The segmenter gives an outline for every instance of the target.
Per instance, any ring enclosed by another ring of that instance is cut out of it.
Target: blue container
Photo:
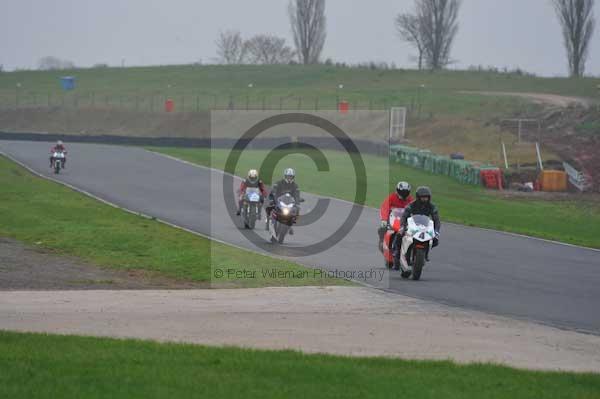
[[[71,76],[60,77],[61,86],[63,90],[67,91],[75,89],[75,78]]]

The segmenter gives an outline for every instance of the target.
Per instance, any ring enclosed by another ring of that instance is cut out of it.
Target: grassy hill
[[[261,66],[251,65],[225,66],[180,65],[176,66],[78,69],[65,71],[24,71],[0,73],[0,129],[15,131],[49,131],[73,134],[102,134],[170,136],[192,136],[208,123],[205,111],[211,109],[289,109],[296,110],[335,109],[338,100],[349,101],[351,109],[386,109],[392,106],[406,106],[410,109],[406,135],[414,145],[442,154],[461,151],[469,159],[501,165],[500,140],[506,143],[510,163],[535,163],[534,146],[517,147],[515,132],[504,132],[489,121],[520,115],[537,114],[541,107],[521,98],[475,94],[464,91],[492,91],[535,92],[588,97],[600,96],[599,79],[541,78],[522,74],[469,71],[447,71],[383,70],[364,68],[346,68],[322,65],[314,66],[288,65]],[[66,75],[76,76],[77,89],[64,93],[60,87],[59,78]],[[164,102],[168,97],[175,101],[175,114],[164,113]],[[560,159],[549,148],[545,148],[542,139],[542,153],[545,160]],[[13,108],[20,108],[22,113],[14,113]]]
[[[18,96],[20,104],[48,103],[48,94],[51,102],[62,104],[62,93],[59,83],[59,76],[71,75],[77,78],[77,89],[66,96],[66,103],[73,103],[73,97],[78,96],[79,105],[85,103],[136,106],[140,108],[149,109],[151,96],[155,96],[155,108],[160,109],[160,98],[171,97],[176,101],[176,109],[191,111],[216,107],[226,108],[232,99],[236,108],[245,108],[247,101],[249,107],[260,108],[265,101],[265,107],[302,108],[334,108],[338,97],[360,108],[381,108],[393,105],[412,105],[424,114],[431,113],[438,115],[490,116],[518,109],[525,103],[508,98],[484,97],[477,95],[456,93],[461,90],[484,91],[511,91],[538,92],[591,97],[597,96],[599,79],[539,78],[525,75],[470,71],[446,71],[436,72],[405,70],[374,70],[366,68],[342,68],[331,66],[310,66],[292,65],[258,66],[253,65],[225,66],[182,65],[178,66],[81,69],[63,71],[21,71],[0,74],[0,106],[14,105]]]

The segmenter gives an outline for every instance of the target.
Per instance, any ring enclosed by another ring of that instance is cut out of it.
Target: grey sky
[[[119,65],[124,57],[126,65],[178,64],[198,61],[211,62],[215,55],[214,41],[219,30],[237,29],[245,36],[261,33],[271,33],[286,37],[291,45],[291,37],[287,13],[288,0],[96,0],[0,0],[0,63],[7,69],[36,67],[37,60],[46,55],[53,55],[73,61],[79,66],[90,66],[96,63]],[[459,62],[453,67],[465,67],[472,65],[520,67],[546,76],[565,75],[567,69],[559,26],[549,0],[463,0],[460,16],[460,29],[451,55]],[[413,0],[377,0],[365,1],[327,0],[328,35],[323,56],[352,63],[371,60],[393,62],[400,66],[415,67],[409,56],[415,52],[396,37],[393,23],[394,15],[412,9]],[[594,36],[586,73],[600,76],[600,28]],[[600,19],[600,2],[596,3],[595,15]]]

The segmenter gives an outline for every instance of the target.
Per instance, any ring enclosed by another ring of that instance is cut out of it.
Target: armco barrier
[[[428,150],[423,150],[403,145],[398,144],[390,146],[390,156],[392,160],[413,167],[426,170],[432,173],[449,176],[454,178],[464,184],[481,185],[481,171],[496,168],[488,165],[484,165],[459,159],[452,159],[449,157],[437,155]]]

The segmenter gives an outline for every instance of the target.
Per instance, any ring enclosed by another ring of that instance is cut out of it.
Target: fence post
[[[279,104],[280,112],[283,108],[283,98],[281,95],[279,98]]]
[[[317,96],[315,99],[315,111],[318,111],[319,109],[319,99]]]
[[[300,110],[302,105],[302,97],[298,97],[298,105],[297,109]]]

